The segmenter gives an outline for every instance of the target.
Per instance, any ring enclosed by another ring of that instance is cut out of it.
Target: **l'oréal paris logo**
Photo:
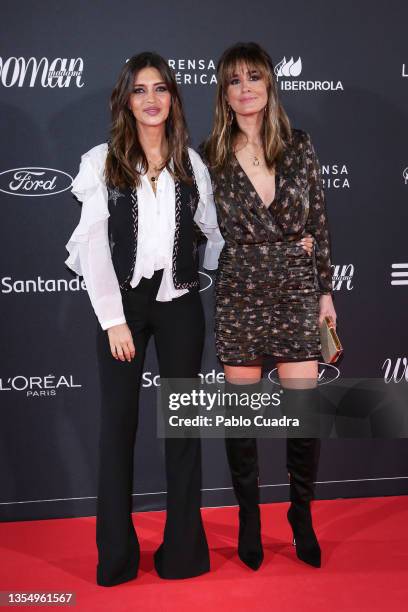
[[[340,375],[340,370],[335,366],[331,364],[327,364],[323,362],[319,362],[319,370],[317,384],[321,385],[330,383],[336,380]],[[273,368],[268,374],[268,378],[271,382],[275,384],[280,385],[277,368]]]
[[[7,170],[0,173],[0,191],[4,193],[19,196],[42,196],[59,194],[71,188],[73,178],[69,174],[63,171],[55,169],[39,167],[24,167],[20,168]]]
[[[27,397],[52,397],[56,395],[59,390],[67,390],[78,388],[82,388],[82,384],[76,383],[72,374],[60,375],[49,374],[49,375],[32,376],[17,375],[4,378],[0,378],[0,392],[18,392],[23,394]]]

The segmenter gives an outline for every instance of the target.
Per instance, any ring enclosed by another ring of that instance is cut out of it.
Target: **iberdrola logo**
[[[282,77],[296,77],[300,75],[302,70],[302,61],[300,56],[296,62],[295,62],[292,56],[290,60],[286,60],[285,56],[275,67],[274,71],[277,78]]]
[[[277,63],[274,69],[274,73],[279,84],[279,88],[283,91],[331,91],[344,90],[342,81],[338,80],[318,80],[312,79],[302,80],[297,78],[302,74],[303,66],[301,56],[295,61],[292,55],[288,60],[285,55],[282,60]]]

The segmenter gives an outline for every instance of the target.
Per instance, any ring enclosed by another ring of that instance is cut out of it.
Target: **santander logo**
[[[0,173],[0,191],[7,194],[19,196],[45,196],[58,194],[70,189],[73,179],[69,174],[63,171],[55,169],[39,167],[25,167],[21,168],[7,170]]]

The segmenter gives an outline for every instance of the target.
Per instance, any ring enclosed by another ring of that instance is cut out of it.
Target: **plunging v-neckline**
[[[245,176],[248,182],[252,188],[256,195],[263,208],[269,210],[273,203],[275,202],[277,193],[277,187],[278,183],[277,179],[278,173],[277,174],[276,163],[275,166],[275,172],[274,176],[275,184],[275,192],[274,197],[271,202],[267,206],[262,199],[254,185],[249,176],[240,163],[237,157],[234,152],[234,157],[237,164]]]

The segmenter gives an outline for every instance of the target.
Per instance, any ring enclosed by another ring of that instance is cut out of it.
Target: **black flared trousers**
[[[159,302],[155,300],[162,276],[162,271],[156,271],[151,279],[142,278],[138,286],[122,293],[125,316],[133,337],[137,356],[130,362],[117,360],[111,354],[107,332],[98,325],[97,350],[101,392],[101,414],[99,447],[96,538],[98,551],[97,584],[111,586],[131,579],[137,575],[140,553],[139,544],[131,516],[134,457],[134,447],[138,421],[138,401],[146,347],[149,339],[153,335],[157,353],[160,377],[165,378],[196,378],[200,369],[204,337],[204,314],[198,290],[194,290],[169,302]],[[162,578],[189,578],[209,571],[209,552],[201,517],[201,450],[200,439],[187,439],[166,438],[165,451],[167,486],[167,514],[163,540],[155,555],[155,568]]]

